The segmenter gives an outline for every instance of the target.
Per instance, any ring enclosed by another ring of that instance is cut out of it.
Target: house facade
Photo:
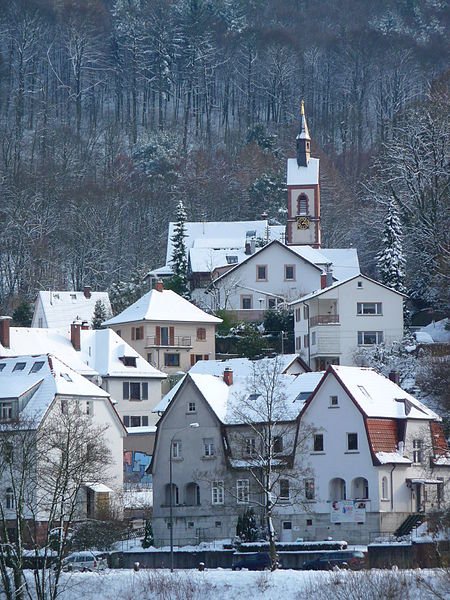
[[[222,320],[206,313],[171,290],[164,290],[163,283],[159,282],[156,287],[118,315],[104,322],[104,326],[109,327],[157,369],[169,374],[186,371],[199,360],[213,360],[215,356],[215,328]]]
[[[359,274],[348,279],[326,286],[291,303],[294,313],[295,349],[313,370],[323,370],[330,364],[355,365],[354,354],[358,348],[368,347],[374,344],[389,343],[402,339],[404,333],[403,324],[403,307],[404,295],[363,275]]]
[[[370,370],[351,367],[330,366],[325,373],[307,373],[292,377],[283,392],[291,409],[276,424],[273,434],[277,444],[273,465],[274,524],[279,540],[290,541],[300,537],[307,540],[344,539],[351,543],[367,543],[378,537],[398,532],[409,523],[418,524],[429,512],[443,508],[450,475],[450,456],[438,416],[391,381]],[[154,482],[154,531],[157,544],[167,544],[171,524],[169,471],[170,455],[172,464],[172,510],[175,545],[234,536],[238,517],[247,508],[252,506],[264,527],[264,499],[256,482],[253,458],[259,451],[261,425],[240,420],[238,407],[253,399],[249,378],[245,388],[242,378],[225,367],[222,376],[189,373],[171,396],[159,423],[153,464]]]
[[[95,518],[99,513],[115,506],[123,487],[123,441],[126,431],[107,393],[74,371],[56,357],[49,354],[40,354],[0,358],[0,416],[2,443],[2,452],[7,446],[2,442],[20,431],[22,438],[28,432],[53,431],[52,423],[60,423],[61,415],[73,414],[76,419],[89,419],[93,426],[106,431],[104,441],[110,454],[101,472],[91,476],[90,481],[83,481],[76,499],[76,519]],[[19,475],[23,484],[30,487],[25,495],[25,513],[41,528],[45,529],[49,516],[46,497],[50,478],[46,476],[46,465],[51,463],[50,446],[46,446],[46,435],[26,438],[31,441],[37,438],[36,463],[17,466],[25,471]],[[10,518],[8,529],[13,531],[18,490],[13,487],[19,483],[13,480],[9,468],[3,468],[0,478],[0,500],[7,522]],[[27,451],[24,445],[19,456],[27,458]],[[79,441],[72,438],[69,442],[74,445]]]
[[[97,301],[101,301],[105,308],[106,314],[111,314],[111,306],[108,293],[92,291],[88,285],[81,291],[40,291],[37,296],[32,320],[31,327],[36,328],[54,328],[69,327],[74,320],[80,320],[86,322],[91,326],[94,313],[95,305]]]

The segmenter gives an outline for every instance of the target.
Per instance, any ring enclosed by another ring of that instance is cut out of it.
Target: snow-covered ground
[[[430,598],[450,598],[450,573],[443,570],[416,570],[402,571],[395,568],[391,571],[375,570],[359,572],[340,571],[336,572],[310,572],[282,570],[273,573],[265,572],[234,571],[223,569],[199,571],[177,571],[172,574],[167,570],[109,570],[98,573],[63,573],[61,600],[109,600],[113,598],[120,600],[233,600],[249,597],[253,600],[304,600],[327,600],[334,598],[345,600],[376,600],[386,598],[393,600],[422,600]]]

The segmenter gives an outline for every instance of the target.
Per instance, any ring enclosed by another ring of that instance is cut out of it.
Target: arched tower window
[[[301,194],[297,199],[297,214],[300,215],[306,215],[309,213],[308,206],[308,198],[305,194]]]

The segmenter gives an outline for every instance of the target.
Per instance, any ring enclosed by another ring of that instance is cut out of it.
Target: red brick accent
[[[443,428],[441,424],[437,422],[430,422],[431,435],[432,439],[433,451],[435,456],[441,456],[446,454],[449,450],[447,442]]]

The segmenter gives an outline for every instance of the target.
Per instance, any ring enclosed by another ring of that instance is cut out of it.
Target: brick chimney
[[[82,324],[80,320],[75,320],[71,325],[71,342],[73,346],[76,351],[80,351],[81,349],[81,334]]]
[[[92,290],[91,286],[84,286],[83,291],[83,293],[86,299],[90,299],[91,297],[91,290]]]
[[[393,370],[391,371],[390,371],[388,376],[391,381],[398,385],[399,385],[399,374],[397,371]]]
[[[81,325],[81,330],[89,330],[90,328],[88,321],[83,321]]]
[[[7,316],[0,316],[0,344],[5,348],[10,348],[10,325],[11,317]]]
[[[156,282],[155,289],[159,292],[163,292],[164,290],[164,285],[162,280],[160,279]]]
[[[224,369],[223,376],[223,381],[229,386],[233,385],[233,370],[231,367],[227,367]]]
[[[322,273],[321,276],[321,289],[323,289],[327,287],[327,273]]]

